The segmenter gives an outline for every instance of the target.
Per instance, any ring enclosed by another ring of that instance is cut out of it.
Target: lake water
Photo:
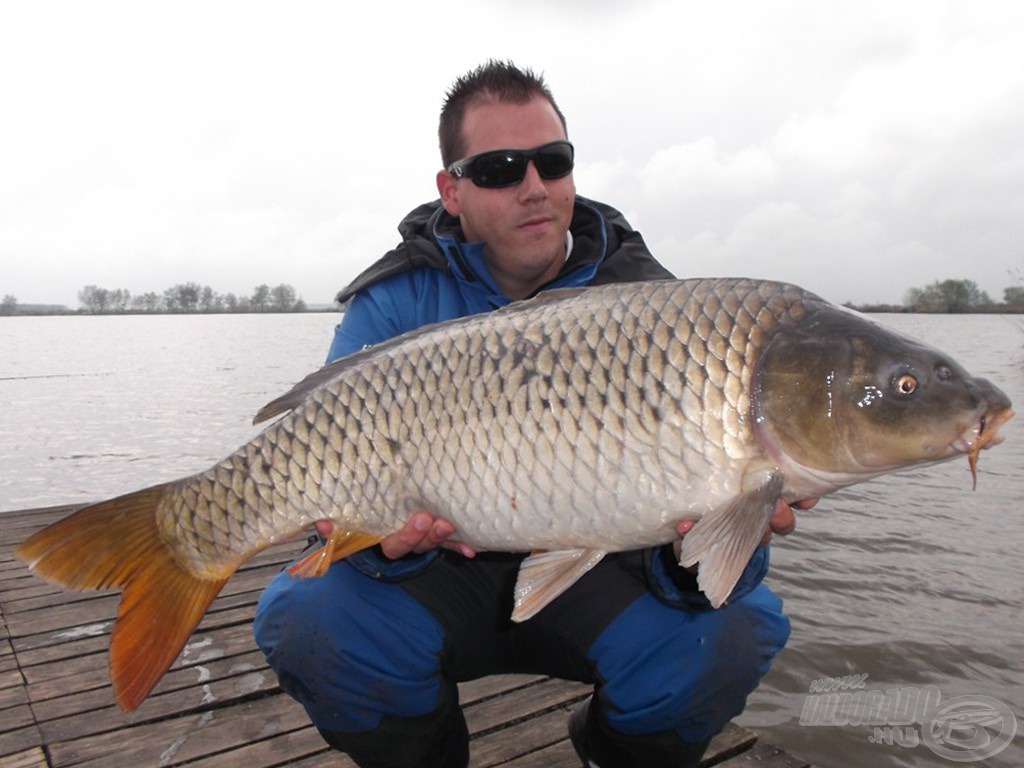
[[[976,765],[1016,767],[1024,765],[1024,518],[1024,415],[1002,427],[1006,442],[981,456],[977,491],[972,491],[966,459],[883,478],[825,497],[815,510],[800,514],[798,531],[775,542],[770,583],[783,597],[794,627],[790,643],[752,699],[740,722],[760,730],[767,739],[825,768],[873,766],[951,766],[958,762],[922,743],[920,724],[880,731],[865,725],[805,724],[814,719],[811,686],[818,680],[859,674],[860,691],[898,691],[904,702],[935,689],[945,704],[956,697],[974,712],[981,696],[1015,713],[1020,734],[1008,748]],[[258,432],[249,422],[258,408],[321,364],[337,317],[332,314],[0,318],[0,511],[95,500],[204,469]],[[1019,317],[882,315],[876,319],[946,350],[974,373],[992,379],[1024,411],[1024,319]],[[985,732],[998,737],[998,725]]]

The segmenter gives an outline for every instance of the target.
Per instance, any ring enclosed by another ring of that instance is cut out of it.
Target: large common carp
[[[379,541],[420,509],[452,521],[457,538],[479,550],[535,552],[521,567],[514,618],[526,621],[607,553],[673,541],[677,520],[700,519],[683,541],[681,564],[699,564],[698,584],[715,607],[725,601],[765,530],[776,500],[814,497],[890,471],[967,454],[974,474],[979,450],[1000,441],[997,428],[1012,415],[1008,398],[987,380],[973,378],[941,352],[908,340],[793,285],[743,279],[702,280],[622,284],[550,294],[497,311],[420,329],[328,365],[261,410],[256,421],[285,414],[254,439],[205,472],[87,507],[30,537],[17,552],[39,574],[71,589],[122,588],[123,595],[111,641],[111,672],[117,701],[127,710],[137,707],[170,665],[223,584],[247,557],[321,519],[333,520],[335,531],[322,554],[296,566],[301,575],[318,575],[335,560]]]

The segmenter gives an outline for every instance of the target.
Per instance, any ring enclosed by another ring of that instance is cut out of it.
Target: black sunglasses
[[[446,169],[457,178],[466,178],[472,180],[476,186],[486,188],[497,188],[513,186],[522,182],[526,174],[528,163],[532,160],[541,178],[549,180],[561,178],[572,172],[574,165],[574,147],[569,141],[555,141],[528,150],[504,149],[485,152],[456,161]]]

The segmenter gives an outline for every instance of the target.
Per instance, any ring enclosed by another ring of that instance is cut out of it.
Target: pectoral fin
[[[606,552],[601,550],[575,549],[571,550],[548,551],[535,553],[524,560],[520,567],[514,592],[515,602],[511,619],[519,623],[532,617],[570,587],[605,556]]]
[[[370,547],[380,542],[382,537],[357,531],[351,532],[335,528],[331,535],[324,544],[305,557],[288,567],[288,572],[293,576],[301,578],[310,578],[323,576],[333,562]]]
[[[776,473],[769,476],[764,484],[705,515],[684,538],[680,558],[680,565],[686,568],[699,563],[698,585],[715,609],[725,603],[761,540],[773,513],[775,504],[781,493],[783,481],[781,475]]]

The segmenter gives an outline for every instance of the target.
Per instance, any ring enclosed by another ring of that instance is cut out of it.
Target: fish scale
[[[675,540],[678,520],[698,521],[682,541],[680,563],[698,569],[698,584],[714,608],[724,604],[760,540],[777,501],[808,498],[903,467],[967,454],[973,473],[980,449],[998,443],[998,426],[1013,415],[1007,397],[987,381],[973,377],[939,352],[900,337],[791,284],[730,278],[624,284],[550,293],[497,311],[422,328],[327,365],[260,411],[257,421],[281,416],[254,439],[205,472],[88,507],[34,535],[17,551],[39,573],[72,589],[119,587],[125,590],[111,642],[111,673],[118,702],[128,710],[138,705],[170,664],[221,587],[240,564],[265,547],[327,518],[335,527],[324,548],[291,567],[294,575],[316,576],[337,559],[379,542],[421,509],[446,518],[455,526],[455,538],[476,549],[532,553],[519,568],[513,620],[528,621],[610,551],[637,549]]]

